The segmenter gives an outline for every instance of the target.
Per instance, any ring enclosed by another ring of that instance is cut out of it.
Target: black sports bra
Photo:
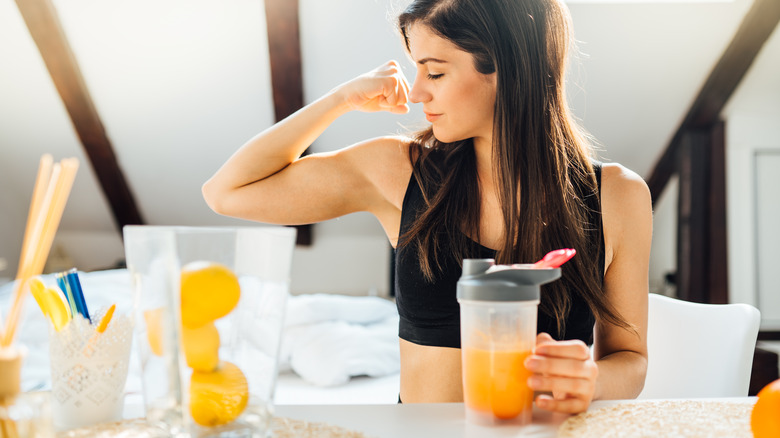
[[[459,305],[456,298],[456,285],[461,273],[461,267],[453,255],[449,254],[441,261],[442,268],[432,282],[427,281],[420,270],[417,251],[413,244],[397,248],[395,256],[395,297],[400,318],[399,325],[399,338],[419,345],[460,348],[460,322]],[[593,329],[595,318],[588,305],[580,296],[575,294],[572,298],[571,309],[565,325],[565,333],[558,333],[556,320],[540,311],[538,315],[537,331],[550,333],[556,339],[579,339],[590,345],[593,341]],[[419,213],[426,207],[421,190],[413,174],[410,179],[402,205],[400,236],[407,231]],[[583,196],[589,208],[589,220],[593,223],[600,223],[600,211],[598,200],[591,196]],[[474,245],[474,254],[480,258],[495,258],[497,252],[472,241]],[[604,262],[603,230],[598,236],[601,256],[598,261],[603,284]],[[601,179],[601,163],[593,163],[600,194]]]

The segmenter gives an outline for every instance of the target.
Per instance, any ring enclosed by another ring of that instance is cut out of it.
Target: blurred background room
[[[129,224],[213,226],[254,224],[219,216],[206,207],[199,188],[241,144],[299,106],[317,98],[337,85],[392,59],[400,60],[408,78],[414,78],[414,66],[404,51],[393,21],[406,0],[298,0],[113,0],[0,0],[0,285],[13,280],[18,265],[27,212],[41,154],[78,158],[82,162],[44,273],[76,268],[86,272],[124,267],[121,226]],[[780,252],[780,37],[776,18],[777,0],[569,0],[578,50],[571,54],[568,95],[574,114],[599,143],[599,160],[622,163],[648,181],[654,201],[654,231],[650,270],[650,292],[710,303],[749,303],[761,309],[762,321],[753,375],[763,383],[778,375],[776,352],[780,350]],[[379,223],[369,214],[355,214],[299,229],[300,241],[293,254],[291,292],[295,295],[322,293],[392,298],[391,248]],[[412,132],[425,124],[421,106],[415,105],[407,115],[351,113],[338,120],[311,146],[310,153],[326,152],[375,136]]]

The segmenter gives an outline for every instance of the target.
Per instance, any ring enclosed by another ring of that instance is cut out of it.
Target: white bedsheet
[[[331,403],[392,403],[397,400],[399,363],[397,328],[398,316],[394,303],[375,297],[350,297],[338,295],[316,294],[289,297],[285,328],[280,357],[280,375],[276,392],[277,404]],[[48,352],[48,324],[32,297],[28,296],[25,303],[22,322],[17,340],[29,349],[22,373],[22,390],[51,388]],[[120,269],[79,274],[86,299],[93,309],[108,307],[112,303],[117,303],[117,313],[131,313],[133,306],[131,281],[128,271]],[[127,393],[136,394],[141,392],[140,372],[134,346],[126,389]],[[6,317],[13,288],[12,283],[0,287],[0,310]],[[44,282],[56,285],[53,275],[43,276]]]
[[[400,365],[397,331],[398,325],[398,315],[394,303],[375,297],[353,297],[316,294],[292,297],[289,301],[287,317],[280,356],[280,371],[292,370],[308,382],[320,386],[331,386],[342,385],[355,376],[379,377],[398,373]]]

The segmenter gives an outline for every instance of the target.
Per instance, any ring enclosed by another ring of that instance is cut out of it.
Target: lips
[[[437,114],[425,112],[427,120],[432,123],[434,122],[441,117],[442,114]]]

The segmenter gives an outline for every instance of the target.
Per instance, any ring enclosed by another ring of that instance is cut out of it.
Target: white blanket
[[[345,383],[353,376],[382,376],[398,373],[400,365],[397,331],[398,317],[395,305],[390,301],[376,297],[354,297],[326,294],[291,296],[288,301],[285,327],[279,362],[281,371],[292,370],[308,382],[320,386],[331,386]],[[30,350],[23,369],[22,390],[50,387],[48,348],[48,325],[34,299],[28,296],[25,303],[23,320],[17,340]],[[91,309],[96,310],[116,302],[118,313],[132,313],[133,304],[131,280],[127,270],[110,270],[79,274],[82,286]],[[135,356],[131,361],[127,391],[139,391],[141,386]],[[13,282],[0,287],[0,311],[7,317]],[[47,284],[57,284],[52,276],[43,276]]]
[[[397,373],[400,368],[399,348],[397,335],[398,317],[395,305],[391,302],[377,297],[353,297],[324,294],[293,296],[288,303],[287,318],[280,358],[280,370],[291,369],[305,380],[319,386],[332,386],[346,383],[351,377],[364,375],[375,377]]]

